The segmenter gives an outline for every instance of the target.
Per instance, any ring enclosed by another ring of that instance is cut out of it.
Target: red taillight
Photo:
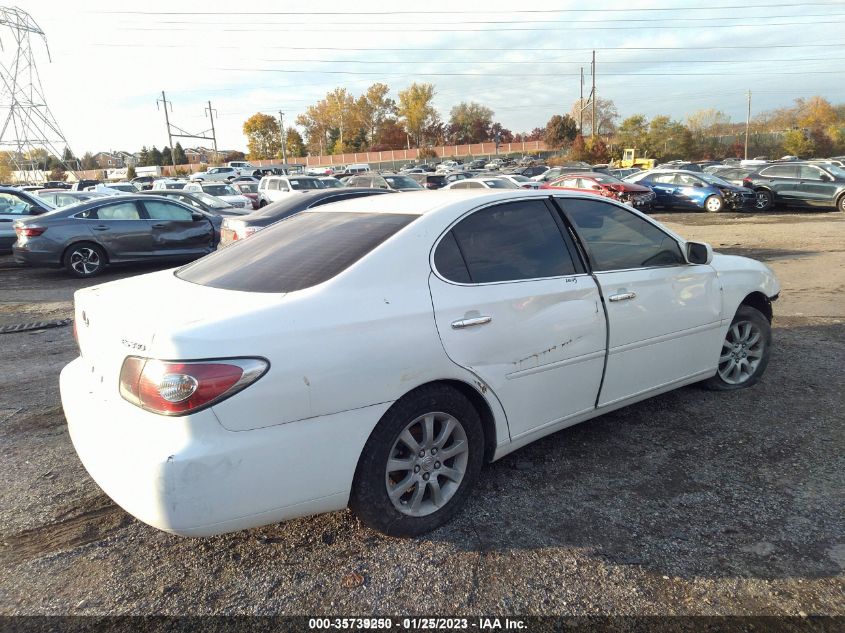
[[[231,396],[254,382],[264,374],[269,366],[267,361],[254,358],[191,362],[174,362],[130,356],[125,359],[120,374],[120,392],[122,397],[133,404],[155,413],[168,416],[183,415],[204,408]]]
[[[18,237],[35,237],[39,236],[44,233],[48,228],[34,225],[19,225],[15,227],[15,231]]]

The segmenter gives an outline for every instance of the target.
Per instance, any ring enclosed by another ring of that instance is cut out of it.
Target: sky
[[[493,109],[495,119],[516,133],[543,126],[553,114],[568,112],[579,95],[581,66],[588,93],[591,52],[595,48],[597,96],[613,99],[622,118],[634,114],[666,114],[678,120],[701,108],[717,108],[736,121],[745,121],[748,89],[752,90],[752,112],[790,105],[795,98],[819,94],[835,103],[845,102],[845,3],[839,0],[800,3],[788,0],[711,0],[705,3],[671,0],[604,0],[601,9],[587,9],[582,1],[541,2],[502,0],[476,2],[393,2],[315,3],[279,1],[155,0],[133,3],[76,0],[72,2],[20,2],[46,33],[50,59],[40,38],[31,40],[45,98],[74,153],[116,150],[138,151],[142,145],[168,145],[163,109],[157,102],[163,89],[172,105],[171,122],[191,134],[209,131],[207,101],[212,101],[219,149],[247,149],[241,125],[252,113],[284,111],[286,124],[337,86],[358,95],[377,80],[391,86],[391,96],[414,81],[433,82],[437,92],[434,104],[446,121],[451,107],[461,101],[476,101]],[[13,48],[10,30],[1,28],[0,38],[7,56]],[[183,146],[211,145],[210,141],[180,139]]]

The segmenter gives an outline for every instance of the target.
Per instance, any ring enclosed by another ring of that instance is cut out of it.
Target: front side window
[[[144,205],[150,220],[183,221],[188,222],[192,221],[191,212],[180,205],[159,201],[145,201]]]
[[[806,180],[815,180],[820,181],[822,178],[822,172],[819,168],[809,165],[801,165],[799,168],[799,178]]]
[[[186,281],[216,288],[251,292],[284,293],[311,287],[329,280],[359,260],[419,216],[408,214],[337,212],[332,213],[305,211],[278,222],[245,240],[239,241],[177,270],[176,276]]]
[[[649,267],[684,265],[685,261],[677,241],[649,222],[631,212],[600,200],[565,199],[560,201],[566,213],[589,252],[594,270],[599,271],[619,270]]]
[[[455,226],[451,232],[465,263],[470,283],[485,283],[555,277],[575,273],[575,267],[558,226],[546,204],[539,200],[522,200],[486,208],[474,213]],[[454,249],[444,237],[435,254],[435,264],[442,276],[453,281],[463,281],[454,253]],[[448,265],[444,271],[439,268],[440,261]],[[446,249],[453,249],[451,256]]]

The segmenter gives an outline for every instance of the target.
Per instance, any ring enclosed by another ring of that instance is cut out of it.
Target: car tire
[[[704,201],[703,208],[706,212],[711,213],[716,213],[721,212],[724,208],[724,201],[720,196],[716,195],[711,195]]]
[[[772,193],[766,189],[759,189],[755,191],[755,211],[762,212],[768,211],[773,207],[774,201]]]
[[[261,200],[259,203],[259,208],[263,208],[263,207],[267,206],[268,203],[264,200]]]
[[[350,509],[368,527],[390,536],[413,537],[435,529],[452,519],[465,503],[478,477],[484,458],[484,434],[478,413],[468,399],[459,392],[445,385],[423,386],[408,394],[392,405],[378,423],[367,441],[357,466],[349,502]]]
[[[104,250],[96,244],[85,242],[81,242],[72,245],[66,249],[62,261],[63,265],[68,273],[73,276],[79,278],[86,278],[95,276],[101,273],[105,268],[107,264],[106,256]]]
[[[845,213],[845,194],[842,194],[838,199],[836,205],[836,210],[840,212]]]
[[[720,351],[719,364],[715,375],[703,383],[710,390],[730,391],[749,387],[757,383],[765,371],[769,361],[771,346],[771,326],[767,318],[759,311],[747,305],[741,305],[737,311],[727,332]]]

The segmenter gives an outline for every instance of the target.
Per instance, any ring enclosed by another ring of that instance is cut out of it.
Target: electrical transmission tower
[[[0,7],[0,152],[6,152],[1,160],[7,160],[11,169],[19,172],[18,180],[43,180],[36,172],[39,163],[46,160],[43,152],[53,156],[69,170],[71,166],[63,161],[63,150],[68,144],[55,118],[47,105],[37,68],[31,39],[41,38],[50,58],[45,33],[28,13],[17,7]]]

